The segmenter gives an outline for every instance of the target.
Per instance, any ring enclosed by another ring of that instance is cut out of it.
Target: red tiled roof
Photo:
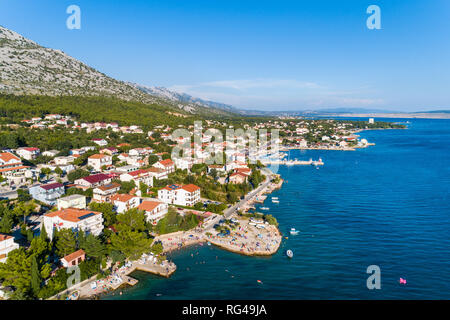
[[[152,211],[161,204],[162,204],[162,202],[154,201],[143,201],[138,207],[139,210],[146,211]]]
[[[63,220],[73,222],[77,222],[81,221],[80,217],[90,214],[98,215],[102,213],[93,211],[89,210],[85,210],[72,208],[69,208],[65,209],[45,214],[46,217],[54,217],[58,216],[59,217]]]
[[[43,189],[48,191],[49,190],[59,188],[64,186],[63,184],[59,183],[50,183],[52,184],[43,185],[39,186]]]
[[[20,158],[19,158],[16,156],[8,152],[4,152],[6,153],[0,153],[0,160],[5,161],[3,162],[7,162],[11,160],[16,160],[20,162]]]
[[[134,198],[135,198],[135,196],[127,194],[117,194],[111,197],[111,201],[127,202]]]
[[[100,182],[105,180],[110,179],[110,176],[105,174],[100,173],[100,174],[93,175],[82,178],[80,179],[83,179],[91,184]]]
[[[7,168],[3,169],[0,169],[0,172],[4,172],[23,169],[30,168],[27,166],[18,166],[16,167]]]
[[[170,159],[164,159],[166,160],[159,161],[159,163],[166,167],[169,166],[175,165],[174,164],[174,162]]]
[[[134,177],[139,176],[143,174],[149,173],[147,172],[149,171],[142,169],[141,169],[127,173],[130,175]]]
[[[81,249],[68,255],[63,258],[65,261],[69,262],[74,260],[85,255],[85,254],[84,250]]]
[[[0,242],[3,241],[13,238],[13,237],[8,235],[0,234]]]
[[[110,157],[108,155],[102,154],[95,154],[91,156],[90,155],[89,159],[101,159],[106,157]]]
[[[233,173],[229,176],[231,177],[240,176],[244,178],[248,178],[246,177],[248,176],[240,172],[237,172]]]
[[[200,189],[201,188],[193,184],[190,184],[182,186],[182,190],[183,189],[187,191],[192,193],[193,192]]]
[[[101,186],[97,188],[103,191],[106,191],[117,188],[119,188],[122,186],[118,183],[114,183],[116,182],[102,186]]]

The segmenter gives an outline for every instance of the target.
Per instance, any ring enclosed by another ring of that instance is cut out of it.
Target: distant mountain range
[[[129,84],[133,86],[144,92],[149,94],[155,96],[175,102],[184,103],[188,106],[199,106],[207,108],[212,108],[219,109],[230,112],[235,113],[239,113],[242,111],[232,106],[217,102],[210,101],[199,98],[194,97],[189,95],[185,93],[179,93],[168,89],[163,87],[152,87],[131,83]]]

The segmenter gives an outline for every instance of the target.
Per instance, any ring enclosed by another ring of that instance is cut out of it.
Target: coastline
[[[161,235],[155,237],[154,241],[161,241],[163,245],[163,250],[162,254],[166,255],[176,250],[186,248],[194,245],[208,243],[217,247],[234,253],[251,257],[262,256],[270,256],[276,253],[281,246],[282,236],[278,227],[266,224],[263,229],[259,229],[249,224],[248,218],[237,216],[238,209],[235,209],[228,218],[232,217],[239,222],[239,226],[226,237],[219,237],[217,231],[210,227],[204,228],[197,228],[187,231],[181,231],[169,234]],[[67,290],[68,295],[78,290],[79,294],[79,299],[93,299],[100,298],[104,295],[116,291],[125,286],[134,286],[138,281],[130,276],[134,271],[141,271],[168,278],[177,270],[175,263],[164,260],[162,267],[155,260],[143,261],[142,258],[136,261],[129,261],[127,265],[116,271],[114,276],[121,278],[120,282],[111,282],[110,278],[90,281],[79,288]],[[276,184],[271,182],[263,188],[257,193],[257,197],[250,199],[248,204],[252,204],[261,195],[270,193],[282,187],[283,181],[280,177],[280,181]],[[92,283],[96,282],[95,289],[100,286],[100,290],[92,289]],[[240,241],[235,241],[238,237]],[[211,234],[215,231],[216,235]]]

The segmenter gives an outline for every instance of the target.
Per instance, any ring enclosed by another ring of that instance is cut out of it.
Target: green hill
[[[110,97],[99,97],[62,96],[58,97],[50,96],[35,96],[31,95],[27,96],[5,95],[0,94],[0,113],[1,123],[18,123],[24,119],[29,119],[32,117],[42,117],[46,114],[54,113],[73,116],[77,121],[86,122],[116,122],[120,125],[138,125],[147,127],[151,127],[155,125],[167,124],[171,126],[176,126],[180,124],[193,124],[194,119],[200,119],[200,116],[187,113],[177,108],[173,108],[156,104],[148,104],[132,101],[126,101]]]

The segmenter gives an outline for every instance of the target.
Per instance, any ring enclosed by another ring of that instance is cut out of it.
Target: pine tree
[[[37,296],[40,290],[40,285],[42,280],[41,277],[39,270],[38,264],[35,255],[32,256],[31,269],[31,284],[32,290],[34,295]]]
[[[48,235],[45,228],[44,224],[42,222],[40,233],[40,238],[46,240],[48,239]]]
[[[68,229],[63,229],[57,232],[56,243],[57,252],[60,257],[63,257],[67,255],[76,251],[77,247],[77,245],[75,235],[72,230]]]

